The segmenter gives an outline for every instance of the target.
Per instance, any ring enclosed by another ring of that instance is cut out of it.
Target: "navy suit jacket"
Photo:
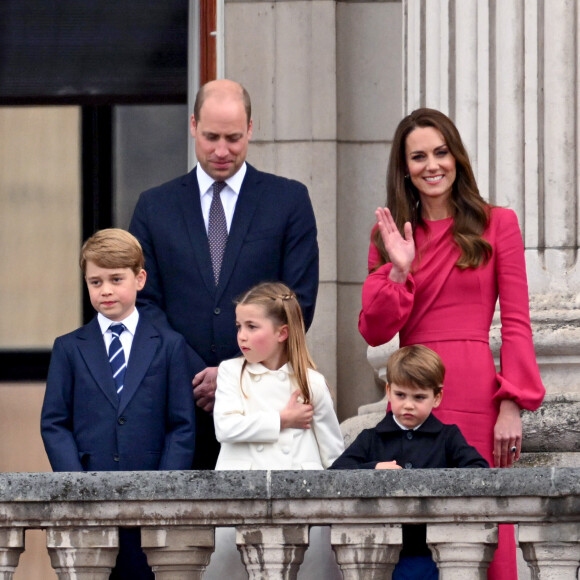
[[[417,430],[403,430],[394,421],[392,411],[389,411],[383,419],[373,428],[363,430],[354,441],[333,464],[329,469],[374,469],[379,462],[396,460],[398,465],[406,469],[447,468],[486,468],[490,465],[473,446],[469,445],[457,426],[445,424],[431,414]]]
[[[219,285],[215,286],[206,230],[201,209],[200,194],[195,169],[186,175],[140,194],[129,229],[142,244],[146,260],[147,284],[138,297],[139,308],[154,317],[156,323],[168,325],[184,336],[189,347],[188,355],[192,376],[208,366],[217,366],[222,361],[239,355],[235,322],[235,299],[251,287],[263,281],[282,281],[295,291],[302,307],[307,328],[312,321],[318,286],[318,248],[315,218],[306,187],[299,182],[257,171],[249,163],[237,202],[224,255]],[[218,450],[211,416],[198,411],[198,444],[205,451],[207,445],[214,445],[209,463],[197,466],[213,468]]]
[[[173,470],[190,468],[194,454],[195,432],[195,417],[184,340],[178,333],[158,329],[141,312],[126,370],[123,392],[118,397],[101,330],[96,317],[91,322],[75,331],[56,339],[53,348],[41,418],[41,431],[46,451],[54,471]]]

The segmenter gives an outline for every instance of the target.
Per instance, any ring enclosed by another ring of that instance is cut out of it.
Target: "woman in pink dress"
[[[403,119],[396,130],[390,156],[387,180],[387,208],[377,208],[369,255],[369,274],[363,286],[359,330],[369,344],[375,346],[386,343],[399,333],[400,346],[423,344],[437,352],[447,368],[443,401],[434,414],[442,421],[458,425],[468,441],[495,467],[511,467],[519,458],[522,438],[521,409],[536,410],[542,402],[545,392],[535,358],[529,314],[529,304],[523,242],[515,213],[510,210],[491,206],[480,196],[466,151],[456,128],[448,116],[431,109],[418,109]],[[487,577],[494,580],[516,580],[517,574],[513,526],[500,526],[499,546]],[[497,373],[489,344],[489,332],[498,295],[502,322],[501,370]]]

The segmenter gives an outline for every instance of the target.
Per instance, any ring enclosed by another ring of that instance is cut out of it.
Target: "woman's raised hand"
[[[378,226],[385,248],[392,263],[392,268],[389,276],[394,282],[404,283],[410,270],[415,254],[415,247],[411,225],[408,221],[404,225],[404,239],[401,235],[388,208],[379,208],[375,212]]]

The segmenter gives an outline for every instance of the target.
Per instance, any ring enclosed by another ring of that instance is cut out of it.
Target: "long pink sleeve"
[[[370,346],[377,346],[385,343],[393,338],[406,323],[413,309],[414,302],[415,282],[410,274],[405,283],[401,284],[392,281],[389,276],[393,264],[387,263],[374,272],[369,274],[363,285],[362,296],[362,307],[359,317],[359,331]],[[371,253],[375,246],[371,245]]]
[[[500,303],[502,344],[500,352],[501,371],[496,375],[500,386],[494,399],[512,399],[522,408],[535,411],[540,405],[546,392],[542,382],[536,360],[532,336],[529,311],[529,300],[523,242],[516,215],[512,211],[506,210],[501,211],[495,210],[492,214],[494,218],[490,226],[490,237],[495,238],[494,249],[496,256],[496,277]]]

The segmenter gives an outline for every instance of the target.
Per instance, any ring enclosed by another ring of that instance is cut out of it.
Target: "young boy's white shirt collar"
[[[228,232],[230,231],[236,205],[241,188],[247,169],[245,161],[238,171],[232,176],[225,181],[226,186],[221,193],[221,198],[225,213]],[[208,227],[210,206],[213,198],[213,191],[212,186],[215,180],[205,172],[199,163],[197,163],[196,173],[200,194],[201,205],[206,231]]]
[[[126,360],[129,360],[130,353],[134,336],[139,319],[139,314],[136,306],[133,311],[128,317],[121,321],[112,321],[100,313],[97,313],[97,319],[104,339],[107,353],[112,339],[112,335],[108,328],[113,324],[123,324],[126,330],[119,336],[124,350]]]
[[[405,430],[410,430],[409,428],[399,423],[394,414],[393,415],[393,419],[396,424],[400,429]],[[411,429],[414,430],[415,430],[419,429],[424,422]]]

